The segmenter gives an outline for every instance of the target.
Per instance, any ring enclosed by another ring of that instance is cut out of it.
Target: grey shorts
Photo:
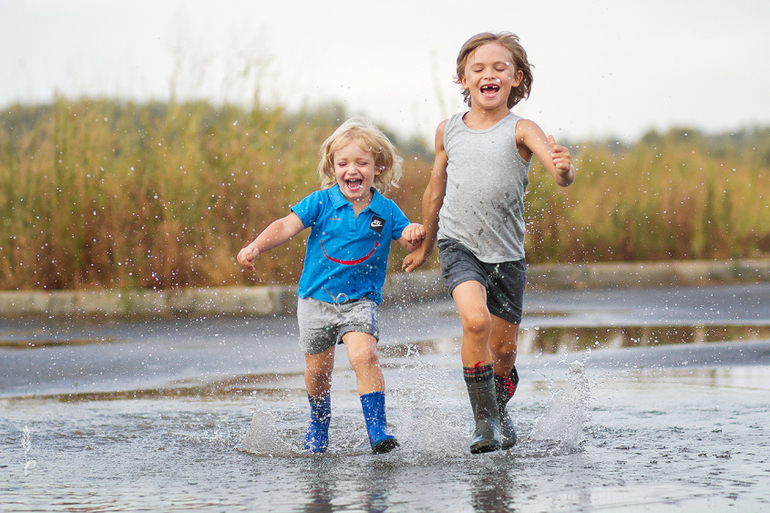
[[[490,313],[512,324],[520,324],[522,319],[523,298],[526,281],[527,268],[525,259],[494,264],[482,262],[462,243],[454,239],[442,239],[437,242],[442,275],[447,289],[451,295],[455,287],[466,281],[476,281],[482,284],[487,292],[487,306]]]
[[[379,339],[377,303],[368,298],[363,298],[352,300],[339,304],[323,302],[312,298],[299,298],[297,312],[300,334],[300,346],[305,354],[315,354],[323,352],[336,344],[342,343],[342,337],[348,332],[358,332],[370,334],[377,340]]]

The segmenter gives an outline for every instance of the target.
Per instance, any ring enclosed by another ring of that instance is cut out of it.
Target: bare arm
[[[446,170],[448,159],[443,141],[446,119],[437,128],[435,139],[435,158],[430,180],[423,196],[422,205],[425,236],[419,248],[405,257],[401,268],[409,273],[422,265],[432,253],[436,242],[440,209],[443,204],[446,188],[447,179]]]
[[[252,262],[256,259],[259,254],[274,248],[290,240],[305,228],[304,225],[296,213],[292,212],[287,216],[277,220],[272,223],[258,235],[256,239],[238,253],[237,260],[240,265],[253,271],[255,268]]]
[[[575,171],[571,163],[571,157],[568,148],[556,144],[553,136],[546,136],[542,129],[536,124],[530,120],[522,119],[517,123],[516,132],[516,138],[520,153],[527,161],[533,155],[537,158],[559,186],[566,187],[573,183],[575,176]]]

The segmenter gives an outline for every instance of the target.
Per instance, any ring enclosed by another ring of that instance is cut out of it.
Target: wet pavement
[[[390,304],[381,310],[381,357],[386,378],[389,422],[401,442],[401,449],[379,457],[369,453],[353,376],[343,348],[338,351],[333,390],[333,416],[330,452],[321,456],[307,456],[300,448],[308,413],[293,317],[216,317],[116,320],[41,318],[0,320],[0,511],[128,510],[243,511],[761,511],[769,507],[770,473],[768,434],[770,412],[770,284],[620,290],[612,289],[527,293],[518,367],[523,380],[514,400],[514,417],[521,439],[512,451],[480,456],[468,455],[471,414],[459,367],[460,326],[451,300]]]

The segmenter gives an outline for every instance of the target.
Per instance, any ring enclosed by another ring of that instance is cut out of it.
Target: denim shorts
[[[349,332],[358,332],[370,334],[377,340],[379,339],[377,303],[365,297],[359,299],[346,301],[342,303],[327,303],[311,298],[299,298],[297,308],[297,313],[300,335],[300,346],[305,354],[315,354],[320,353],[342,342],[342,337]]]
[[[522,319],[523,297],[526,284],[527,267],[525,259],[498,263],[489,263],[481,262],[467,247],[457,240],[446,238],[438,241],[440,265],[446,288],[451,295],[456,286],[467,281],[476,281],[482,284],[487,292],[487,306],[490,313],[512,324],[520,324]]]

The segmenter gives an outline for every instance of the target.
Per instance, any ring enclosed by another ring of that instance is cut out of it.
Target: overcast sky
[[[48,102],[57,93],[66,97],[103,96],[136,100],[202,97],[217,103],[226,101],[250,104],[256,90],[262,103],[294,108],[330,101],[344,103],[349,114],[363,114],[403,136],[420,135],[431,139],[438,122],[463,108],[457,84],[453,84],[454,64],[461,43],[478,32],[507,30],[518,34],[535,67],[532,97],[513,111],[538,123],[548,133],[571,139],[612,137],[631,142],[650,129],[664,131],[673,126],[694,127],[711,133],[770,124],[770,3],[766,0],[556,0],[520,1],[390,0],[386,2],[331,0],[58,0],[0,0],[0,108],[16,102]]]

